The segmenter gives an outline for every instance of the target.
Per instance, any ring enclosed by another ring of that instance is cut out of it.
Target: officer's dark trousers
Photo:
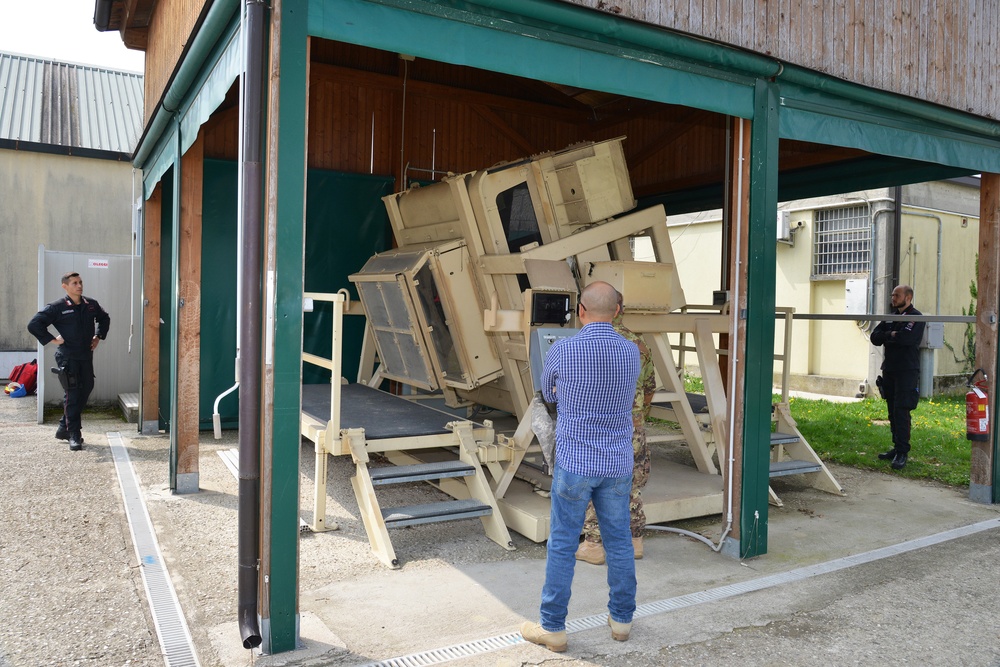
[[[83,360],[67,359],[57,352],[56,357],[56,363],[67,370],[67,380],[69,387],[65,390],[64,401],[64,413],[58,425],[71,433],[80,434],[81,428],[81,415],[86,406],[90,395],[94,387],[94,369],[92,359]]]
[[[907,370],[889,373],[883,371],[883,389],[888,411],[894,449],[901,453],[908,453],[910,449],[911,421],[911,411],[917,407],[919,396],[918,388],[919,370]]]

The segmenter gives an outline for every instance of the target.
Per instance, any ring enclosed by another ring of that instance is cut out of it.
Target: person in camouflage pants
[[[642,533],[646,523],[641,491],[648,481],[650,470],[650,452],[646,437],[646,423],[655,390],[655,374],[650,351],[641,337],[623,325],[622,296],[619,292],[619,312],[612,322],[615,331],[638,346],[641,366],[632,408],[634,464],[632,488],[630,502],[630,524],[636,559],[642,558]],[[576,559],[595,564],[603,564],[605,560],[596,513],[592,504],[587,509],[583,531],[585,538],[576,554]]]

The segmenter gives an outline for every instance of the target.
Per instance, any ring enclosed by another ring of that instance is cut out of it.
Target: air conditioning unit
[[[777,241],[781,242],[790,243],[792,242],[792,235],[790,225],[790,215],[789,211],[783,211],[779,210],[777,213]]]

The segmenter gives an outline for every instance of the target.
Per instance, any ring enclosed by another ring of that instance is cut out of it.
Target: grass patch
[[[825,460],[864,469],[890,471],[889,464],[877,459],[877,455],[893,447],[884,400],[874,399],[847,403],[791,398],[791,410],[800,430],[812,447]],[[923,399],[912,413],[911,451],[909,460],[904,470],[892,472],[905,477],[929,479],[953,486],[969,487],[970,477],[970,444],[965,435],[965,405],[964,396]]]
[[[891,448],[892,442],[885,401],[873,398],[849,403],[790,398],[791,413],[804,437],[823,460],[868,470],[890,471],[889,463],[877,459],[877,455]],[[965,436],[965,395],[954,395],[922,400],[912,414],[911,452],[906,468],[891,473],[910,478],[934,480],[951,486],[969,487],[972,448]],[[684,378],[685,389],[689,392],[704,393],[704,386],[700,376],[685,373]],[[780,401],[780,396],[774,395],[774,402]]]
[[[96,418],[110,418],[117,419],[123,423],[127,423],[121,410],[116,402],[106,401],[88,405],[80,417],[85,421],[88,416]],[[47,405],[43,407],[43,417],[46,422],[52,421],[55,422],[59,420],[63,414],[63,407],[52,405]]]

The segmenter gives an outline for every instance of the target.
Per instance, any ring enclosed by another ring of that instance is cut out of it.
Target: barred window
[[[861,205],[832,209],[816,210],[813,240],[813,261],[812,274],[814,278],[839,276],[847,274],[869,273],[871,259],[871,250],[872,228],[867,206]]]

